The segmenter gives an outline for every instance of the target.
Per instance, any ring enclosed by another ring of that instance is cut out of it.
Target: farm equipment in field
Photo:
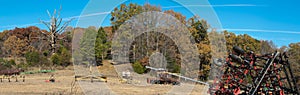
[[[163,68],[158,68],[147,66],[145,67],[148,69],[149,69],[153,70],[157,72],[157,78],[147,78],[147,82],[151,84],[167,84],[180,85],[180,81],[178,80],[183,80],[192,82],[201,84],[206,85],[210,85],[207,83],[202,81],[196,80],[198,79],[194,79],[184,76],[180,75],[176,73],[167,72],[167,70]]]
[[[148,69],[150,69],[155,71],[156,73],[157,78],[147,78],[147,83],[154,84],[167,84],[178,85],[181,83],[178,81],[178,77],[174,74],[169,73],[171,72],[167,72],[167,70],[163,68],[158,68],[147,66],[145,67]]]
[[[21,81],[25,82],[25,76],[24,75],[20,75],[22,71],[23,73],[24,71],[25,70],[18,68],[20,69],[10,69],[0,70],[0,81],[1,83],[4,79],[8,79],[8,82],[11,82],[11,79],[14,78],[15,78],[15,81],[18,82],[18,77],[24,79]]]
[[[90,80],[92,82],[98,81],[101,82],[107,82],[107,77],[105,76],[100,76],[102,75],[98,76],[82,76],[76,75],[75,77],[75,81],[82,80]]]
[[[213,62],[220,67],[222,72],[221,76],[214,76],[214,83],[210,84],[209,93],[215,95],[273,95],[298,95],[300,94],[292,71],[291,70],[290,65],[287,54],[285,53],[276,52],[268,54],[262,55],[257,55],[253,52],[246,52],[240,48],[235,46],[232,53],[227,57],[225,62],[221,63],[224,65],[220,65],[220,62]]]
[[[90,80],[88,81],[95,82],[107,82],[107,77],[103,75],[96,75],[92,74],[92,65],[90,65],[89,72],[89,74],[87,75],[75,75],[74,77],[76,82],[77,81],[81,80],[85,81]]]
[[[37,71],[28,71],[20,73],[22,74],[31,74],[44,73],[51,73],[56,71],[54,70],[39,70]]]
[[[158,72],[158,78],[150,79],[149,77],[147,80],[148,83],[153,84],[167,84],[178,85],[181,83],[178,81],[178,77],[170,74],[169,72]]]

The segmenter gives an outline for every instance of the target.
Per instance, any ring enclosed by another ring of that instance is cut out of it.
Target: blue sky
[[[283,1],[275,0],[208,0],[222,25],[222,28],[228,30],[237,34],[248,34],[258,39],[268,40],[272,40],[278,46],[288,45],[289,43],[300,42],[300,9],[299,7],[300,1],[294,0],[287,0]],[[113,0],[109,2],[107,1],[98,0],[99,3],[90,4],[88,0],[0,0],[0,31],[11,29],[18,27],[25,27],[33,25],[45,29],[43,25],[39,23],[39,19],[45,20],[49,20],[46,10],[53,11],[53,9],[59,9],[60,5],[62,6],[61,17],[64,18],[76,17],[82,14],[86,16],[92,16],[96,15],[101,16],[104,20],[103,25],[109,25],[108,17],[109,19],[108,12],[115,6],[109,6],[109,4],[120,4],[113,1],[121,1],[119,0]],[[160,2],[156,2],[159,0],[147,0],[150,4],[160,5],[164,10],[171,9],[182,13],[188,17],[192,16],[192,14],[186,11],[187,9],[183,7],[176,7],[178,4],[170,1],[162,0]],[[88,9],[87,4],[97,6],[102,8],[100,9],[86,14],[81,11]],[[189,5],[185,5],[191,8],[199,9],[207,7],[202,4],[193,4]],[[142,5],[146,0],[135,0],[131,0],[131,2],[136,2]],[[74,20],[71,24],[71,26],[76,26],[78,20]],[[202,17],[200,13],[200,17],[206,18],[204,13]],[[189,2],[188,0],[185,2]]]

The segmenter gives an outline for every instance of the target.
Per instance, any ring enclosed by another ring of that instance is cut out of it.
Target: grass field
[[[97,68],[100,73],[108,77],[108,83],[102,82],[95,82],[91,83],[90,81],[82,81],[74,82],[74,72],[73,67],[69,67],[65,69],[61,70],[56,70],[55,72],[47,73],[26,74],[26,78],[25,82],[16,82],[13,80],[12,82],[8,82],[8,80],[4,80],[4,82],[0,83],[0,94],[3,95],[83,95],[84,93],[88,95],[94,95],[95,93],[107,95],[113,94],[118,95],[160,95],[164,94],[179,95],[186,93],[173,93],[169,91],[176,90],[179,92],[182,90],[183,85],[191,85],[189,84],[184,84],[179,86],[175,84],[175,88],[173,85],[160,85],[156,84],[140,85],[137,83],[129,84],[120,82],[120,78],[118,77],[113,65],[110,64],[106,61],[104,61],[104,65]],[[190,94],[194,95],[198,95],[204,92],[204,85],[195,85],[194,88]],[[57,81],[53,83],[45,81],[48,80],[51,74],[55,74],[54,75]],[[138,80],[140,82],[144,80]],[[105,88],[106,89],[102,89],[102,87]]]

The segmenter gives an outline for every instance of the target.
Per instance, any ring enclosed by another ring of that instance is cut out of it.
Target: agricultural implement
[[[157,72],[157,77],[159,78],[148,78],[147,81],[148,83],[153,84],[168,84],[179,85],[180,83],[179,79],[180,80],[181,79],[187,81],[189,81],[201,84],[208,85],[208,83],[200,81],[187,77],[180,75],[176,73],[167,72],[167,70],[163,68],[158,68],[147,66],[145,67],[148,69],[149,69],[153,70]]]
[[[148,83],[153,84],[167,84],[178,85],[181,83],[177,80],[179,79],[173,78],[175,77],[171,75],[167,72],[158,72],[158,74],[159,78],[152,79],[148,78],[147,81]]]
[[[20,69],[7,69],[5,70],[0,70],[0,82],[3,82],[4,79],[8,79],[8,82],[11,82],[11,79],[15,78],[15,82],[18,82],[18,77],[24,80],[21,81],[25,82],[25,76],[24,75],[20,75],[21,72],[24,72],[24,70]]]
[[[76,81],[77,81],[81,80],[86,81],[90,80],[90,82],[107,82],[107,77],[103,75],[93,75],[92,72],[92,65],[90,65],[90,71],[89,69],[90,72],[89,73],[91,74],[87,75],[76,75],[74,76],[75,80]]]
[[[178,77],[174,75],[173,75],[169,72],[167,72],[167,70],[163,68],[158,68],[147,66],[145,67],[148,69],[150,69],[155,71],[156,73],[157,78],[147,78],[147,83],[154,84],[167,84],[178,85],[181,83],[178,81]]]
[[[210,86],[209,93],[215,95],[300,95],[299,90],[294,76],[289,63],[287,54],[285,53],[276,52],[262,55],[257,55],[253,52],[246,52],[242,49],[236,46],[235,46],[232,53],[226,58],[225,63],[220,60],[214,61],[215,65],[219,66],[220,70],[222,71],[221,74],[216,74],[216,76],[213,76],[215,80]]]
[[[75,81],[82,80],[90,80],[91,82],[98,81],[103,82],[107,82],[107,77],[103,76],[99,75],[101,76],[90,76],[92,75],[88,76],[81,76],[77,75],[76,77],[75,75]]]

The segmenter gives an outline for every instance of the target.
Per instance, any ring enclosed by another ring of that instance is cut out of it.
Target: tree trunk
[[[51,36],[51,42],[50,40],[51,48],[51,54],[54,54],[55,52],[55,46],[56,42],[55,39],[56,41],[55,37],[56,37],[55,33],[52,33]]]
[[[101,56],[101,61],[105,60],[104,59],[104,51]]]

